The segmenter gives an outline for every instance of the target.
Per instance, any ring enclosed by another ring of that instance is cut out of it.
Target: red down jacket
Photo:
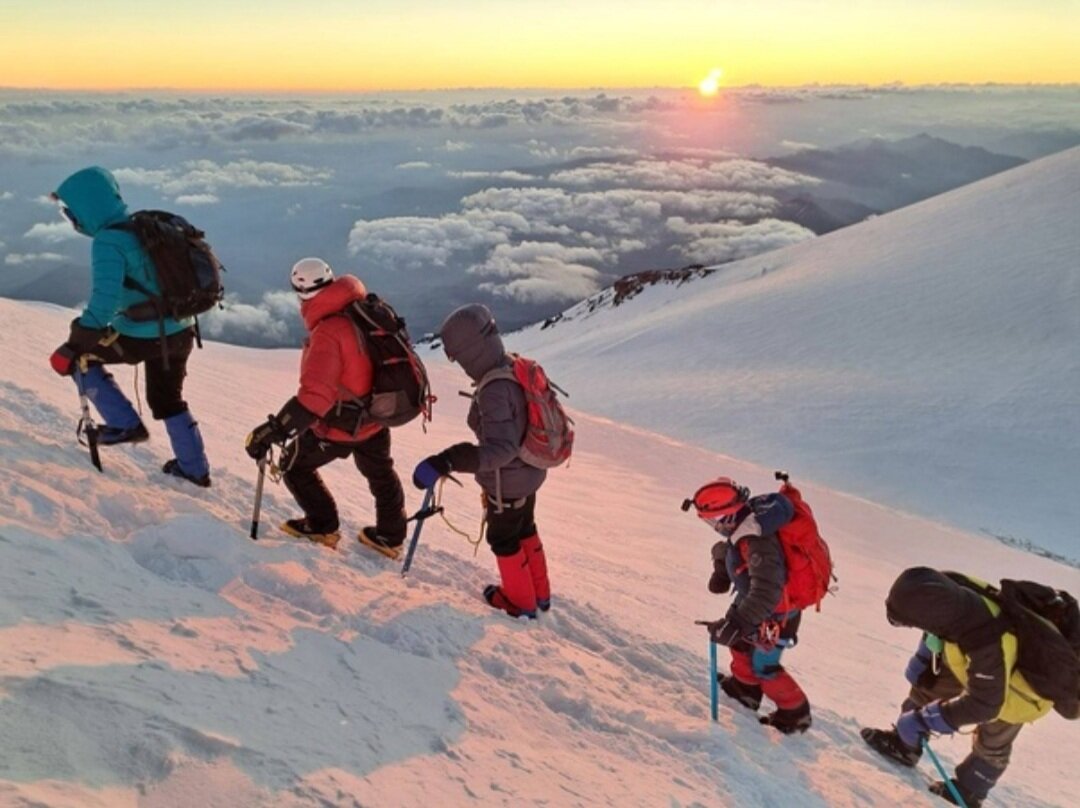
[[[373,371],[372,364],[357,336],[356,328],[347,316],[337,316],[350,304],[365,297],[367,293],[363,283],[353,275],[342,275],[314,297],[301,303],[301,314],[309,334],[302,351],[298,399],[301,405],[322,418],[341,402],[346,402],[367,395],[372,387]],[[355,434],[330,427],[321,420],[312,429],[320,437],[335,442],[359,442],[367,439],[384,428],[378,424],[366,424]]]

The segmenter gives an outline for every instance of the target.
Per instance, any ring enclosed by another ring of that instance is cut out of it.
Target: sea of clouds
[[[0,295],[39,296],[70,305],[86,297],[89,244],[61,221],[46,197],[70,172],[94,163],[113,170],[131,207],[175,209],[203,228],[228,268],[229,306],[205,319],[206,333],[228,341],[261,345],[294,345],[303,337],[294,298],[285,290],[288,268],[302,256],[319,255],[393,301],[417,332],[430,331],[453,306],[478,299],[491,305],[507,328],[548,316],[627,273],[643,269],[732,260],[811,238],[810,230],[777,214],[784,195],[814,193],[818,179],[766,163],[764,158],[871,138],[900,138],[922,132],[1028,159],[1080,142],[1080,91],[1075,87],[898,87],[736,89],[711,100],[678,90],[561,92],[501,91],[346,96],[230,96],[156,93],[90,94],[0,91]]]

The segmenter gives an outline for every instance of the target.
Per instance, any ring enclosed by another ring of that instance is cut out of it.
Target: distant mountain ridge
[[[844,195],[860,203],[883,210],[896,209],[1026,163],[1022,158],[994,153],[978,146],[964,146],[925,133],[899,140],[865,139],[831,149],[805,149],[789,155],[765,159],[769,164],[815,177],[828,183],[821,191],[829,194]]]

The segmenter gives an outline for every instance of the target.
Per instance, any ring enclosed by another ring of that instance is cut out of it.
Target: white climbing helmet
[[[334,279],[333,271],[328,263],[318,257],[308,257],[296,262],[292,268],[290,278],[292,287],[301,300],[308,300],[315,296],[323,288],[330,284]]]

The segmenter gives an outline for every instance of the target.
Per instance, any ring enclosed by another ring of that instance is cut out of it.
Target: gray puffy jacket
[[[451,448],[454,470],[475,474],[476,480],[490,497],[500,496],[504,502],[535,494],[546,478],[546,471],[527,464],[518,457],[525,435],[528,421],[525,395],[519,384],[507,379],[496,379],[484,385],[474,397],[468,416],[468,423],[479,443],[472,452],[461,446]],[[511,364],[490,311],[482,304],[471,304],[458,309],[447,318],[439,330],[447,356],[459,364],[477,385],[490,371]]]

